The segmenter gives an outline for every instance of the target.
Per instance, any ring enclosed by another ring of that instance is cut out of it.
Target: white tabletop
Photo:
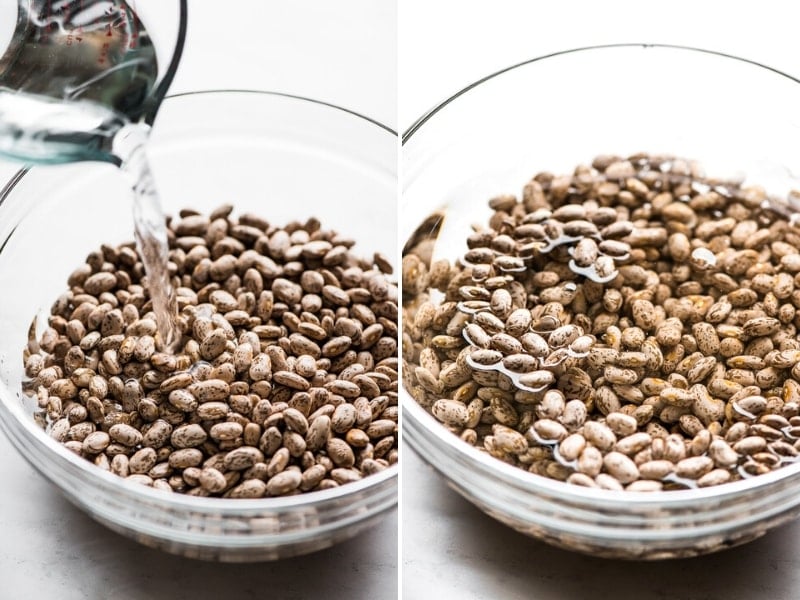
[[[588,600],[592,599],[641,600],[795,600],[800,596],[800,521],[786,525],[749,544],[712,555],[671,561],[639,562],[602,559],[561,550],[519,533],[487,516],[459,495],[412,450],[404,453],[402,484],[402,579],[403,599],[435,598],[441,600]]]
[[[267,597],[295,600],[310,598],[354,599],[364,597],[389,600],[397,597],[397,511],[392,511],[377,526],[352,540],[310,555],[271,563],[235,564],[208,563],[174,556],[150,549],[108,530],[71,505],[59,492],[25,462],[4,437],[0,437],[0,481],[0,546],[0,599],[113,600],[203,600],[207,598],[260,599]]]

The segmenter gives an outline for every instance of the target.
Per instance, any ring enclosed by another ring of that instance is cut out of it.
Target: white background
[[[620,43],[660,43],[684,45],[724,52],[765,63],[796,76],[800,76],[800,33],[797,28],[800,12],[795,3],[770,0],[755,2],[707,0],[672,0],[665,2],[645,2],[630,0],[593,1],[459,0],[400,0],[399,23],[400,38],[399,67],[399,123],[403,131],[426,111],[475,80],[508,66],[557,51],[601,44]]]
[[[187,37],[186,52],[170,91],[177,92],[211,89],[245,88],[284,92],[325,100],[366,115],[396,130],[397,124],[397,55],[396,2],[392,0],[348,0],[291,2],[275,0],[243,0],[220,2],[189,0],[190,23]]]
[[[494,599],[581,600],[592,598],[710,600],[796,600],[800,595],[800,522],[786,526],[746,546],[707,557],[662,563],[635,563],[603,560],[557,550],[517,533],[487,517],[456,494],[412,452],[405,450],[402,479],[402,573],[404,597],[470,600]],[[607,1],[603,2],[535,2],[508,0],[400,0],[399,117],[401,131],[407,129],[418,117],[471,82],[516,63],[561,50],[610,43],[667,43],[711,49],[762,62],[796,76],[800,75],[800,15],[790,2],[730,2],[673,0],[664,2]],[[721,98],[732,90],[719,90]]]
[[[238,600],[273,598],[283,600],[302,600],[309,598],[392,600],[397,595],[397,512],[390,512],[382,522],[363,535],[325,551],[291,560],[256,565],[214,564],[178,558],[140,546],[105,529],[73,507],[12,449],[6,438],[0,438],[0,599],[63,600],[198,600],[228,598]],[[171,92],[227,88],[270,90],[302,95],[344,106],[396,128],[396,4],[391,0],[351,0],[290,2],[253,0],[217,2],[190,0],[188,34],[184,56]],[[0,181],[5,181],[19,166],[0,162]],[[169,12],[168,0],[135,0],[140,4],[158,2]],[[12,293],[17,290],[1,289],[0,293]]]

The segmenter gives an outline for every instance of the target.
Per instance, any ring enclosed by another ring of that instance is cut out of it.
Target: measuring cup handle
[[[158,109],[166,94],[173,80],[181,58],[183,50],[187,28],[188,0],[179,0],[179,12],[180,16],[178,33],[175,48],[170,63],[164,76],[156,88],[151,95],[144,113],[144,120],[148,125],[152,125],[155,119]]]

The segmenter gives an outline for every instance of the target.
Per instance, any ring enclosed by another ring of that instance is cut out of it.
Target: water
[[[716,265],[716,256],[709,248],[699,247],[693,250],[691,256],[691,260],[694,267],[700,270],[704,270],[712,268]]]
[[[144,150],[150,129],[143,119],[152,110],[153,92],[158,72],[156,56],[150,37],[130,7],[123,0],[19,0],[19,18],[13,38],[0,62],[0,154],[13,159],[42,164],[92,160],[103,160],[119,165],[122,173],[130,182],[134,198],[134,227],[137,246],[145,268],[148,289],[158,325],[161,349],[173,349],[179,338],[176,326],[177,301],[169,279],[167,233],[165,219]]]
[[[142,141],[134,145],[133,149],[124,159],[121,165],[122,171],[131,183],[134,196],[133,212],[135,237],[139,253],[144,265],[147,278],[147,286],[151,299],[160,337],[160,346],[166,350],[174,350],[180,336],[176,323],[178,311],[176,292],[171,284],[168,269],[168,240],[165,218],[150,168],[145,155],[145,141],[148,130],[141,130]]]
[[[101,105],[89,102],[62,101],[13,91],[0,87],[0,155],[14,159],[43,164],[93,159],[118,162],[118,160],[110,151],[115,135],[127,122],[117,113]]]

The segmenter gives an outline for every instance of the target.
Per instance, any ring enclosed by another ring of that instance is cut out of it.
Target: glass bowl
[[[106,163],[82,163],[22,170],[0,192],[0,408],[0,425],[18,451],[73,503],[110,528],[147,545],[190,557],[227,561],[270,560],[306,553],[330,546],[364,531],[396,505],[398,465],[353,483],[332,489],[283,498],[245,499],[202,498],[162,492],[130,482],[102,470],[56,443],[34,421],[21,396],[22,354],[32,317],[44,320],[54,299],[66,288],[67,275],[102,243],[118,243],[132,239],[131,196],[118,169]],[[357,243],[353,250],[366,257],[377,251],[395,257],[397,134],[375,121],[327,103],[279,94],[242,91],[217,91],[178,95],[167,99],[161,108],[148,153],[166,213],[176,214],[184,206],[208,212],[222,203],[232,203],[237,214],[248,211],[280,224],[316,216],[325,227],[350,235]]]
[[[795,175],[800,173],[800,86],[796,80],[777,71],[749,61],[712,52],[679,47],[644,45],[614,45],[563,52],[513,66],[472,84],[419,119],[404,135],[402,153],[404,179],[400,215],[401,240],[433,239],[432,259],[456,259],[466,251],[466,238],[473,223],[485,224],[492,213],[487,199],[505,193],[517,194],[536,172],[571,173],[577,164],[589,164],[595,156],[612,154],[627,156],[642,152],[696,159],[710,175],[763,185],[769,193],[784,197],[799,185]],[[748,541],[800,514],[800,464],[795,463],[764,475],[705,489],[652,492],[621,492],[585,488],[538,476],[504,463],[459,440],[402,390],[403,440],[442,475],[453,488],[492,517],[524,533],[564,548],[602,556],[647,559],[682,557],[712,552]]]

